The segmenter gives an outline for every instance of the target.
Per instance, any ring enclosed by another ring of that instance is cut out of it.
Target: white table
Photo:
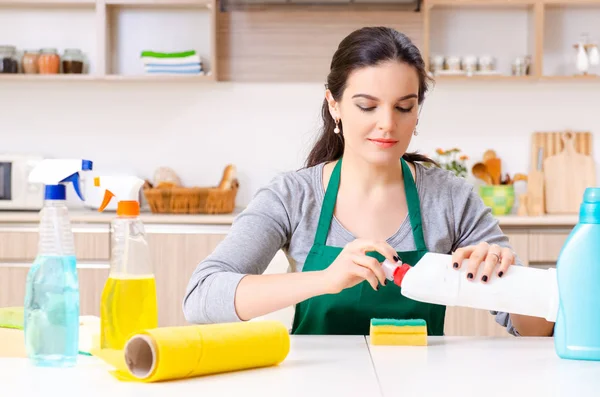
[[[88,397],[186,397],[190,396],[277,397],[313,397],[442,396],[525,397],[550,396],[585,397],[600,395],[600,362],[562,360],[554,353],[553,338],[486,338],[430,337],[427,347],[371,346],[368,338],[357,336],[292,336],[291,352],[281,366],[161,383],[148,384],[120,382],[108,373],[109,367],[96,358],[82,356],[77,367],[67,369],[33,368],[26,359],[0,358],[0,396]]]
[[[562,360],[555,354],[553,338],[508,338],[428,337],[428,347],[375,346],[369,345],[371,355],[381,389],[382,396],[450,396],[515,397],[519,396],[536,397],[564,396],[575,397],[600,396],[600,362]]]
[[[26,359],[0,358],[0,396],[13,397],[19,396],[96,397],[197,397],[218,396],[247,397],[290,397],[347,396],[367,397],[379,395],[379,388],[367,345],[363,336],[339,336],[333,337],[311,336],[292,336],[290,354],[280,366],[168,382],[147,384],[122,382],[114,378],[108,371],[109,367],[94,357],[81,356],[77,367],[62,369],[32,367]]]

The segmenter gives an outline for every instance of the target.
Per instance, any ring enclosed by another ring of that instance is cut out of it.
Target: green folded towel
[[[24,307],[7,307],[5,308],[0,308],[0,328],[24,329]]]
[[[189,51],[168,53],[164,52],[146,51],[142,51],[141,56],[142,57],[166,58],[181,58],[196,55],[196,51],[195,50],[191,50]]]

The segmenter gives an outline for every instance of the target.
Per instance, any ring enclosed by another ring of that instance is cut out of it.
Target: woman
[[[467,257],[469,282],[488,282],[491,277],[501,277],[517,259],[492,215],[465,180],[437,167],[426,167],[418,162],[431,162],[426,157],[406,152],[418,122],[419,109],[427,90],[428,78],[420,52],[405,35],[388,28],[364,28],[352,33],[341,42],[332,60],[322,112],[324,127],[302,170],[280,174],[267,186],[259,190],[244,212],[238,216],[225,240],[195,270],[189,283],[183,305],[185,316],[192,323],[245,321],[295,304],[293,334],[369,334],[370,318],[419,318],[427,320],[429,335],[443,335],[445,307],[412,301],[402,296],[398,287],[387,282],[379,262],[385,258],[414,265],[428,251],[453,254],[456,269]],[[496,312],[496,320],[514,335],[552,335],[553,324],[543,319]],[[279,249],[285,250],[294,271],[286,274],[261,275]]]

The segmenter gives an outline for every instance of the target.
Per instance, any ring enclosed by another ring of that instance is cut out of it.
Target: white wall
[[[241,188],[237,203],[244,206],[259,186],[269,181],[277,172],[300,167],[320,124],[319,115],[323,93],[321,84],[255,84],[221,83],[216,84],[93,82],[0,82],[0,110],[1,152],[30,152],[52,157],[73,156],[93,159],[97,171],[120,169],[137,173],[141,177],[150,178],[157,167],[164,165],[174,168],[187,185],[211,185],[219,182],[224,165],[232,161],[239,168]],[[430,154],[438,147],[460,147],[476,161],[485,149],[493,148],[504,161],[507,172],[526,172],[529,165],[531,132],[567,129],[596,131],[600,126],[600,84],[585,82],[536,83],[491,81],[487,82],[439,82],[426,102],[419,125],[419,133],[410,148]],[[600,144],[595,139],[594,154],[598,159]]]

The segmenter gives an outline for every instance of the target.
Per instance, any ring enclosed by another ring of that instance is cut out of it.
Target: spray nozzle
[[[34,168],[29,175],[29,182],[34,183],[40,183],[45,185],[45,200],[66,200],[66,190],[65,185],[72,182],[75,192],[83,202],[84,198],[81,189],[79,172],[92,170],[93,164],[91,160],[71,159],[44,159]]]
[[[137,216],[139,213],[139,191],[145,181],[135,176],[103,176],[94,178],[94,186],[104,188],[104,194],[103,201],[98,211],[103,211],[110,202],[114,196],[117,198],[118,202],[117,214],[120,216]]]

